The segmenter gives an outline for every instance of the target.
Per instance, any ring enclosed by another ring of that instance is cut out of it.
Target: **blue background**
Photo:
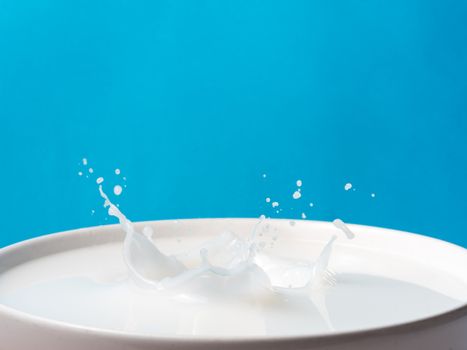
[[[0,215],[1,221],[0,246],[50,232],[107,223],[97,192],[94,177],[77,176],[82,158],[87,157],[96,174],[104,176],[107,191],[123,180],[112,173],[120,167],[128,186],[117,201],[132,220],[169,218],[247,216],[299,217],[302,211],[311,219],[330,220],[340,216],[344,221],[395,228],[423,233],[467,246],[466,222],[467,204],[467,5],[465,1],[390,0],[386,1],[122,1],[1,0],[0,5]],[[297,178],[303,180],[303,198],[296,201],[291,198]],[[282,212],[276,214],[264,200],[268,195],[281,203]],[[356,191],[344,191],[344,183],[352,182]]]

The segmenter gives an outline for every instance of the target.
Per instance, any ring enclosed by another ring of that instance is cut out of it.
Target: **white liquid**
[[[453,298],[414,284],[387,278],[347,272],[337,272],[335,284],[327,288],[325,293],[315,292],[308,295],[293,297],[266,291],[255,284],[242,285],[248,278],[243,277],[229,278],[218,276],[212,279],[208,291],[204,288],[202,280],[193,280],[191,284],[167,293],[135,286],[127,277],[127,269],[122,257],[120,243],[110,243],[102,245],[77,249],[41,258],[14,268],[0,275],[0,303],[37,316],[79,325],[154,336],[207,337],[246,337],[308,335],[347,331],[389,325],[429,316],[459,306],[461,302]],[[167,251],[183,251],[199,244],[195,237],[186,236],[180,244],[174,238],[161,237],[157,243]],[[304,257],[307,250],[315,252],[321,250],[321,242],[304,247],[302,242],[294,242],[298,257]],[[411,264],[388,256],[388,264],[409,266],[410,269],[423,271],[424,267]],[[341,247],[340,256],[345,260],[351,259],[352,254]],[[362,261],[373,262],[373,257],[362,250]],[[274,248],[270,252],[279,252],[280,248]]]
[[[273,229],[263,215],[248,233],[225,231],[211,238],[192,237],[184,244],[176,237],[159,238],[159,233],[148,226],[138,230],[108,198],[100,185],[99,190],[110,215],[117,218],[126,234],[123,244],[116,243],[77,249],[41,258],[14,268],[0,275],[0,303],[38,316],[80,325],[146,335],[216,337],[309,335],[376,327],[408,321],[442,312],[460,305],[463,301],[408,282],[347,270],[359,256],[366,256],[364,261],[371,264],[367,251],[332,254],[337,235],[331,235],[326,242],[294,242],[298,245],[290,248],[291,241],[280,239],[277,228]],[[334,221],[336,233],[351,239],[356,236],[340,219]],[[337,272],[330,269],[331,256],[346,261]],[[388,255],[388,264],[394,266],[405,263]],[[412,263],[404,269],[421,269]],[[276,252],[275,241],[280,248]]]
[[[334,226],[342,231],[348,237],[346,238],[352,239],[356,236],[355,235],[341,219],[335,219],[333,222]]]
[[[113,190],[114,194],[118,196],[122,193],[123,190],[121,186],[120,185],[116,185]]]
[[[147,234],[148,227],[143,228],[141,233],[137,231],[131,222],[108,198],[100,184],[99,191],[104,201],[104,207],[108,208],[108,214],[117,218],[126,234],[123,245],[123,257],[127,265],[130,276],[136,284],[142,287],[166,292],[180,287],[186,291],[194,284],[203,289],[206,294],[210,293],[220,277],[227,279],[224,283],[235,279],[241,289],[248,294],[248,290],[252,289],[266,295],[271,295],[275,293],[299,295],[308,297],[311,289],[322,290],[335,283],[333,273],[328,270],[328,264],[336,236],[332,236],[315,261],[302,261],[265,254],[257,240],[258,230],[265,219],[262,215],[247,239],[228,231],[222,233],[213,239],[201,243],[197,248],[177,255],[171,254],[164,254],[150,239],[151,234]],[[336,220],[339,224],[339,228],[352,240],[353,236],[341,220]],[[230,289],[226,287],[216,290],[219,295],[228,293]]]
[[[298,190],[294,192],[292,196],[294,199],[299,199],[301,196],[301,192]]]

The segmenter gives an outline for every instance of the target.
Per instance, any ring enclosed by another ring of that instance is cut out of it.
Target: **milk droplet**
[[[88,170],[90,174],[91,172],[91,175],[94,171],[93,168],[89,168]]]
[[[305,213],[302,213],[301,216],[302,219],[306,219],[307,217]]]
[[[82,176],[83,174],[80,170],[78,173],[79,176]]]
[[[298,190],[294,192],[292,196],[294,199],[299,199],[301,196],[300,190],[299,192]]]
[[[102,177],[98,177],[100,178],[97,178],[96,182],[97,184],[101,184],[104,180],[104,178]]]
[[[267,177],[267,174],[263,173],[265,174],[262,174],[262,177],[265,178]]]
[[[352,188],[352,184],[350,183],[346,183],[344,187],[345,190],[347,191],[351,189]]]
[[[121,194],[123,189],[122,188],[120,185],[116,185],[113,190],[114,194],[118,196]]]
[[[91,210],[91,215],[94,215],[95,214],[95,210],[93,210],[95,209]]]
[[[300,187],[302,186],[302,180],[297,180],[296,183],[297,186]]]
[[[265,200],[268,204],[271,200],[268,196]]]
[[[115,169],[115,173],[116,175],[120,175],[121,172],[120,169],[116,168],[118,169]]]
[[[82,161],[82,163],[85,167],[88,163],[88,162],[87,158],[83,158]]]
[[[311,201],[309,204],[310,207],[313,207],[314,205]]]
[[[371,197],[373,198],[377,195],[375,193],[371,193]]]
[[[352,239],[356,236],[355,235],[342,220],[337,218],[332,222],[334,226],[344,232],[348,239]]]
[[[279,206],[279,202],[275,201],[276,202],[272,202],[272,207],[274,208]]]

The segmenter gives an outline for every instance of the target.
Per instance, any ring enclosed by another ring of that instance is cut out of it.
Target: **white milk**
[[[359,233],[351,231],[339,218],[334,221],[334,232],[324,241],[296,241],[288,236],[298,225],[294,222],[282,229],[272,228],[270,222],[262,216],[250,229],[249,233],[224,230],[208,238],[199,236],[189,237],[165,236],[148,225],[139,231],[109,199],[102,189],[103,178],[98,178],[99,190],[109,214],[118,219],[125,234],[123,243],[111,243],[68,251],[44,257],[18,266],[0,275],[0,303],[34,315],[77,325],[137,334],[157,336],[208,337],[312,335],[372,328],[404,322],[433,315],[460,306],[465,300],[445,292],[408,282],[373,273],[364,264],[371,264],[378,252],[346,248],[345,242]],[[414,275],[427,273],[425,266],[389,254],[384,260],[387,266],[401,266]],[[432,277],[447,282],[454,291],[457,283],[439,273]],[[336,242],[340,242],[338,255],[333,253]],[[331,268],[331,258],[338,270]],[[466,285],[458,285],[461,291]]]
[[[68,251],[38,259],[14,268],[0,275],[0,303],[34,315],[77,325],[137,334],[160,336],[200,337],[271,336],[310,335],[371,328],[404,322],[433,315],[453,308],[465,302],[418,285],[384,277],[345,272],[345,261],[351,258],[352,252],[343,250],[341,256],[344,262],[334,277],[336,282],[323,289],[313,290],[307,295],[294,295],[272,292],[263,285],[264,281],[250,281],[255,277],[255,272],[226,277],[213,275],[191,280],[174,289],[160,291],[138,286],[129,278],[119,242]],[[157,241],[166,251],[182,251],[197,244],[195,237],[177,242],[174,238],[164,238]],[[386,256],[387,263],[396,267],[410,263],[392,256]],[[296,251],[317,251],[319,244],[309,244],[305,248],[301,242],[288,242],[302,246]],[[410,262],[411,273],[425,270],[424,266]],[[281,281],[280,271],[268,271],[274,279]],[[361,254],[371,264],[373,257],[354,250],[353,254]],[[280,248],[270,248],[276,253],[281,252]],[[445,278],[434,274],[434,278]],[[299,272],[297,280],[301,280]]]

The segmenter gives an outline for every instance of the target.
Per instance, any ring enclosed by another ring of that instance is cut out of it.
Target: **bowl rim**
[[[285,344],[289,345],[294,343],[309,344],[332,344],[346,342],[359,339],[400,334],[423,330],[431,328],[467,317],[467,301],[465,303],[453,309],[429,316],[405,322],[383,326],[354,330],[312,335],[225,337],[154,336],[144,334],[130,333],[115,330],[86,326],[55,320],[18,310],[0,303],[0,318],[12,319],[31,325],[43,327],[52,330],[93,337],[109,338],[135,342],[158,344],[194,344],[202,346],[229,344],[243,345],[266,344]],[[111,224],[107,225],[93,226],[46,234],[25,240],[0,248],[0,262],[3,255],[10,254],[17,250],[43,243],[51,240],[64,239],[83,233],[93,234],[118,228],[119,224]],[[467,249],[455,244],[432,237],[410,232],[373,226],[356,224],[346,224],[351,228],[363,228],[389,233],[389,232],[414,236],[418,239],[433,240],[450,248],[459,250],[467,255]],[[133,224],[142,225],[158,222],[193,221],[223,221],[227,220],[256,222],[258,218],[247,218],[227,217],[225,218],[196,218],[138,221]],[[326,221],[304,220],[292,220],[301,221],[312,224],[331,224]],[[112,238],[105,242],[109,243],[115,240],[115,234],[107,236]],[[274,221],[289,221],[293,219],[270,219]]]

